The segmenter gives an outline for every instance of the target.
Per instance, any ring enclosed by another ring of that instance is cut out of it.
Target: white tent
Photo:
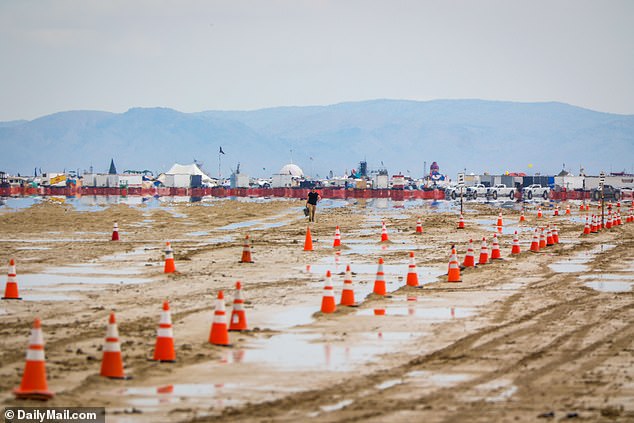
[[[196,163],[184,165],[176,163],[164,174],[177,175],[201,175],[202,183],[205,185],[215,185],[216,181],[211,178],[202,171]],[[160,176],[158,179],[161,180]]]

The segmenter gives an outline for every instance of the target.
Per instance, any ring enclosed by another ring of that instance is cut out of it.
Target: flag
[[[225,153],[222,148],[220,145],[219,154],[225,154]]]

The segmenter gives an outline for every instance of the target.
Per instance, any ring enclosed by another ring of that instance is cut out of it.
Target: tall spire
[[[117,171],[115,166],[114,161],[115,160],[111,159],[110,169],[109,170],[109,174],[117,174]]]

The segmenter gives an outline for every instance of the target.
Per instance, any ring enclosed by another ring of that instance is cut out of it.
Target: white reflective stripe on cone
[[[43,336],[41,328],[37,328],[39,329],[32,329],[29,341],[29,345],[42,345],[43,347],[44,343]]]
[[[118,332],[117,325],[115,324],[108,324],[106,336],[106,338],[118,338]]]
[[[35,349],[27,349],[26,356],[26,360],[29,361],[44,361],[45,359],[45,354],[43,349],[33,350]]]
[[[116,342],[106,342],[103,348],[103,351],[106,352],[120,352],[120,345],[118,341]]]
[[[171,328],[158,328],[157,333],[157,337],[173,338],[173,329]]]

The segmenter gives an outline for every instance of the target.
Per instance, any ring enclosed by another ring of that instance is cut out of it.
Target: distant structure
[[[111,163],[110,166],[109,171],[108,173],[112,175],[116,175],[117,173],[117,172],[113,159],[111,159]]]
[[[303,177],[303,170],[298,166],[292,163],[291,163],[284,166],[283,166],[279,172],[280,175],[291,175],[291,176],[300,178]]]
[[[440,173],[439,165],[435,161],[431,164],[430,169],[429,178],[434,184],[440,181],[444,181],[445,180],[445,176]]]
[[[302,169],[298,166],[292,163],[283,166],[278,173],[272,175],[272,182],[271,186],[274,188],[285,187],[290,187],[299,186],[299,181],[304,175]]]

